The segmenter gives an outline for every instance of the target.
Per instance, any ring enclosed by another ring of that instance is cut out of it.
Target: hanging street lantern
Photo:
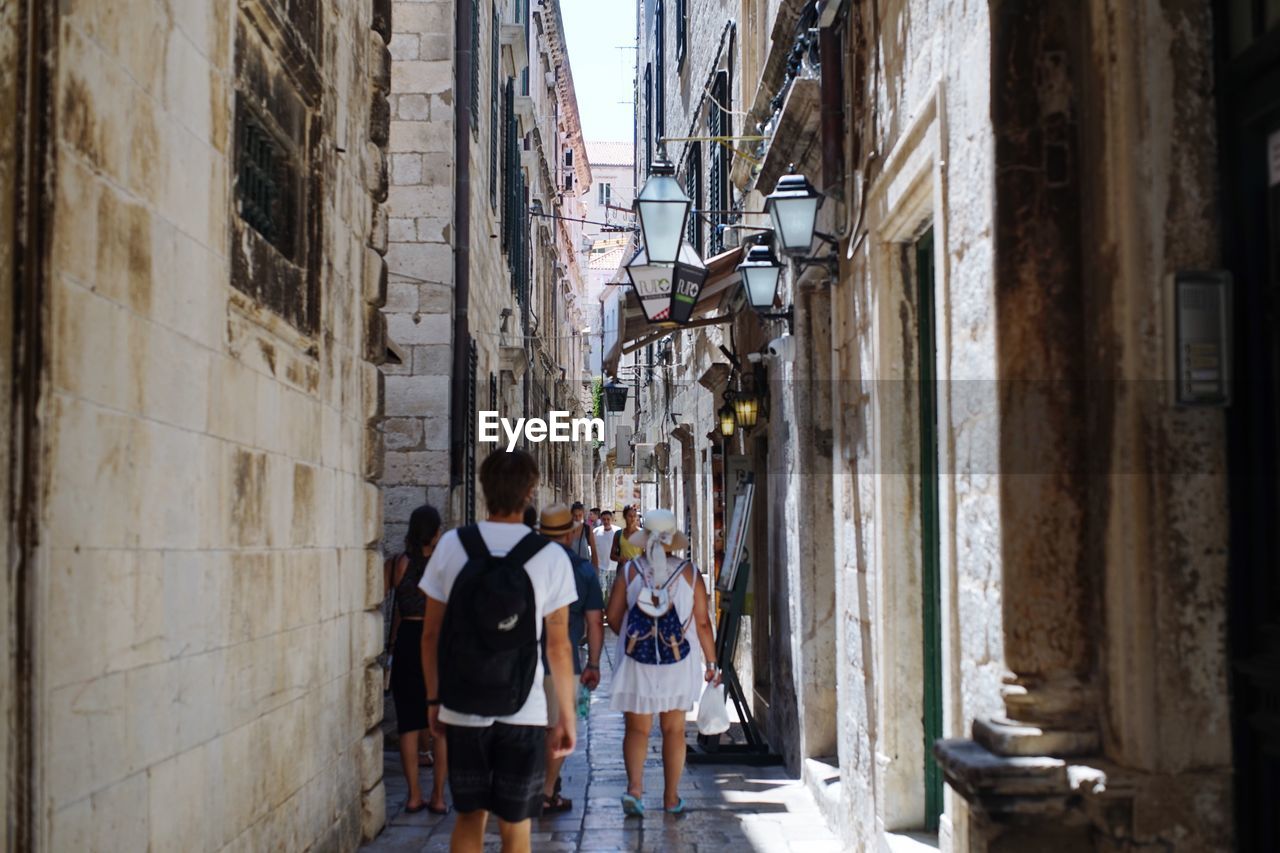
[[[722,435],[727,438],[733,435],[735,427],[735,411],[733,406],[729,401],[729,395],[727,394],[725,403],[718,411],[719,426]]]
[[[792,164],[789,172],[780,178],[773,192],[766,197],[765,210],[771,217],[775,234],[782,253],[788,256],[804,256],[808,254],[815,234],[817,212],[823,197],[803,174],[798,173]]]
[[[781,266],[769,245],[764,242],[757,242],[747,250],[743,261],[736,268],[741,273],[743,285],[750,305],[757,311],[766,311],[772,308],[777,293]]]
[[[665,153],[660,153],[659,158],[652,166],[649,177],[641,191],[636,197],[633,206],[640,224],[643,246],[650,261],[661,264],[672,264],[677,261],[692,202],[676,179],[674,165],[666,159]]]
[[[672,279],[674,275],[674,266],[670,263],[662,264],[651,262],[643,247],[625,268],[646,319],[650,323],[663,322],[669,319],[672,301]]]
[[[691,315],[708,275],[708,267],[691,244],[684,242],[681,247],[679,258],[674,268],[674,278],[670,293],[669,319],[681,324],[689,322]]]
[[[604,398],[606,410],[610,412],[625,412],[628,396],[629,387],[615,382],[611,382],[604,386]]]

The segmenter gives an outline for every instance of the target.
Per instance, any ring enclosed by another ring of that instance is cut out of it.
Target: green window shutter
[[[470,79],[471,85],[470,110],[471,124],[473,133],[478,133],[478,126],[480,110],[480,9],[479,0],[471,0],[471,34]]]
[[[490,133],[489,147],[490,151],[490,173],[489,177],[491,209],[496,209],[498,196],[498,150],[500,133],[499,128],[499,87],[498,82],[500,47],[499,40],[500,21],[495,4],[492,15],[493,29],[491,40]]]

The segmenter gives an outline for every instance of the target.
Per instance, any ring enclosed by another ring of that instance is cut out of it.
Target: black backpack
[[[506,556],[492,557],[476,525],[459,528],[458,535],[469,559],[455,580],[449,595],[438,646],[440,700],[452,711],[489,717],[514,715],[525,703],[532,687],[539,655],[538,631],[535,593],[524,564],[550,543],[543,537],[530,531]]]

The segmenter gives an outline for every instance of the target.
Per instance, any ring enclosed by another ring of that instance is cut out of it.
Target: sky
[[[561,8],[581,121],[585,139],[593,141],[631,141],[633,121],[632,105],[635,55],[635,4],[616,0],[560,0]]]

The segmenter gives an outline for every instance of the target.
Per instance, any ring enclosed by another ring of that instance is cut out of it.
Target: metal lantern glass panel
[[[679,258],[674,269],[674,277],[670,300],[669,319],[682,324],[689,321],[708,274],[707,266],[692,245],[686,242],[682,244]]]
[[[816,227],[816,219],[822,196],[802,174],[793,171],[780,178],[773,193],[766,198],[765,209],[770,215],[781,252],[789,256],[802,256],[808,254],[813,240]]]
[[[732,436],[735,429],[735,411],[733,406],[728,401],[718,410],[718,417],[721,434],[726,437]]]
[[[767,244],[757,243],[749,248],[743,261],[738,265],[737,270],[741,273],[743,285],[749,302],[753,308],[759,311],[767,311],[773,307],[777,291],[781,267],[771,248]]]
[[[674,274],[674,264],[658,264],[650,261],[644,249],[641,249],[632,261],[625,268],[647,321],[651,323],[668,321],[672,300],[672,281]]]
[[[676,179],[674,166],[664,159],[654,163],[649,177],[633,205],[640,224],[644,247],[651,262],[673,264],[678,258],[692,202]]]
[[[753,428],[757,424],[759,402],[755,394],[745,393],[735,397],[733,405],[738,425],[744,429]]]

